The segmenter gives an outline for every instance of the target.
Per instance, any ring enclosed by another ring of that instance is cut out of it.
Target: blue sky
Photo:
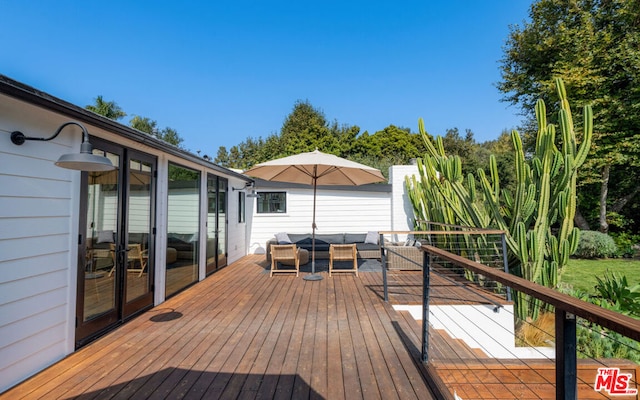
[[[93,103],[97,94],[114,101],[129,115],[120,121],[126,124],[134,114],[157,120],[159,128],[170,127],[178,131],[187,149],[215,156],[219,146],[231,147],[250,137],[257,138],[278,132],[297,100],[307,100],[331,121],[360,127],[362,132],[376,133],[391,124],[416,130],[421,117],[429,133],[442,136],[448,128],[472,129],[478,142],[497,138],[501,131],[519,126],[518,109],[503,102],[495,84],[500,80],[499,63],[511,23],[521,25],[527,19],[530,0],[364,1],[243,1],[113,1],[105,2],[0,0],[3,21],[0,39],[0,73],[82,107]]]

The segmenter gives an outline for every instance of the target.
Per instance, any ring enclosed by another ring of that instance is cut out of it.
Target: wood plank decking
[[[248,256],[220,271],[76,352],[30,379],[0,395],[1,399],[69,398],[84,399],[130,398],[135,399],[219,399],[359,399],[434,399],[427,370],[418,361],[420,343],[410,339],[408,321],[381,300],[380,273],[361,273],[359,279],[350,274],[343,274],[315,282],[285,275],[269,278],[263,256]]]
[[[362,271],[357,278],[351,273],[330,277],[323,271],[323,281],[309,282],[293,274],[269,277],[264,255],[243,258],[85,347],[19,385],[0,395],[0,399],[319,399],[410,399],[451,398],[454,391],[464,399],[555,399],[554,363],[544,360],[503,360],[493,359],[440,331],[430,329],[430,365],[420,364],[421,326],[409,313],[393,310],[393,304],[421,304],[421,272],[395,272],[389,276],[390,303],[383,302],[382,273]],[[487,304],[487,293],[480,295],[449,282],[432,277],[432,304]],[[592,387],[594,368],[603,364],[579,365],[579,398],[605,398]],[[630,370],[636,383],[640,369],[632,366]]]

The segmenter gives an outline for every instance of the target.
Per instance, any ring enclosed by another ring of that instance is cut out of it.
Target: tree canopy
[[[281,157],[317,149],[377,168],[386,174],[389,166],[396,164],[406,164],[413,158],[419,157],[425,150],[422,140],[418,134],[413,133],[407,128],[401,128],[391,125],[371,135],[367,132],[361,133],[357,125],[340,124],[336,121],[329,121],[322,110],[315,107],[308,101],[299,100],[295,103],[292,111],[285,119],[279,133],[270,134],[267,138],[249,138],[228,150],[224,147],[219,148],[214,162],[225,167],[246,169],[258,163]]]
[[[147,117],[143,117],[135,114],[130,121],[129,126],[140,131],[156,137],[175,146],[182,147],[183,139],[175,129],[166,127],[161,130],[157,130],[157,121],[151,119]],[[102,95],[98,95],[94,100],[94,104],[85,106],[86,109],[113,120],[118,120],[128,115],[126,114],[115,101],[105,101]]]
[[[98,95],[95,99],[93,105],[88,105],[85,107],[86,109],[103,116],[116,121],[128,115],[118,106],[116,102],[112,101],[105,101],[102,95]]]
[[[553,83],[556,77],[562,78],[565,83],[573,108],[579,111],[585,105],[592,105],[594,113],[594,138],[590,154],[580,179],[580,209],[586,211],[584,223],[598,224],[602,231],[608,231],[607,210],[625,214],[627,223],[631,221],[632,201],[640,189],[637,183],[640,178],[640,55],[640,3],[636,0],[539,0],[530,7],[530,21],[521,26],[515,25],[511,27],[501,63],[502,79],[497,86],[504,94],[504,100],[520,107],[525,117],[531,122],[534,118],[535,101],[540,98],[548,104],[557,104]],[[557,108],[550,107],[548,111],[552,123],[557,113]],[[524,132],[532,137],[534,131]]]

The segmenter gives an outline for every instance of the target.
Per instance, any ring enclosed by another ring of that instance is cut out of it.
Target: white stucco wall
[[[389,170],[389,180],[392,185],[391,204],[391,230],[396,231],[409,231],[414,229],[414,218],[413,207],[407,194],[405,186],[405,177],[419,174],[416,165],[402,165],[400,166],[392,166]],[[402,240],[406,239],[406,235],[399,235],[392,240]]]

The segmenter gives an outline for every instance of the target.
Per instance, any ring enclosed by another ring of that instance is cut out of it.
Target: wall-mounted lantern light
[[[116,169],[109,159],[105,157],[92,154],[92,146],[89,140],[89,135],[84,126],[77,122],[71,121],[61,125],[52,136],[47,138],[27,137],[21,132],[15,131],[11,133],[11,142],[17,145],[22,145],[26,140],[49,141],[57,137],[64,128],[69,125],[78,125],[82,130],[83,136],[80,153],[63,154],[55,164],[60,167],[69,169],[85,171],[106,171]]]

